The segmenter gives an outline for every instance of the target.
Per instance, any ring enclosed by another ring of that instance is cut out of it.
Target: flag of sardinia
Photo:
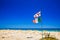
[[[37,12],[34,16],[34,18],[33,23],[37,23],[41,22],[41,12]]]

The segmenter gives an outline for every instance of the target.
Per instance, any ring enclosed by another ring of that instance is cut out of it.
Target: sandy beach
[[[0,40],[38,40],[42,38],[42,32],[41,31],[33,30],[34,31],[30,30],[0,30]],[[59,40],[60,40],[60,32],[50,32],[50,36],[57,38]],[[43,37],[45,37],[44,34]]]

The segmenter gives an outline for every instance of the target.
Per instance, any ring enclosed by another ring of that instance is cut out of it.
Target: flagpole
[[[43,26],[42,26],[42,18],[41,18],[42,40],[43,40]],[[41,16],[42,17],[42,16]]]
[[[42,22],[42,18],[41,20],[41,24],[42,36],[42,40],[43,40],[43,33]]]
[[[41,25],[42,33],[42,40],[43,40],[43,28],[42,23],[41,21]]]

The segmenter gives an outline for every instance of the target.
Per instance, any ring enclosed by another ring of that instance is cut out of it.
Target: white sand
[[[21,30],[0,30],[0,40],[38,40],[42,38],[42,33],[43,32],[39,31],[33,30],[35,31],[29,30],[25,30],[27,31]],[[50,32],[51,34],[51,36],[53,36],[59,39],[60,40],[60,32]]]

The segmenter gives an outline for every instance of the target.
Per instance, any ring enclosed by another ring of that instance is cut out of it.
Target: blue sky
[[[0,0],[0,28],[41,28],[41,23],[42,25],[42,27],[45,28],[60,28],[60,0]],[[42,15],[42,24],[41,22],[37,24],[35,24],[31,21],[33,20],[33,16],[36,12],[40,11],[41,11]]]

